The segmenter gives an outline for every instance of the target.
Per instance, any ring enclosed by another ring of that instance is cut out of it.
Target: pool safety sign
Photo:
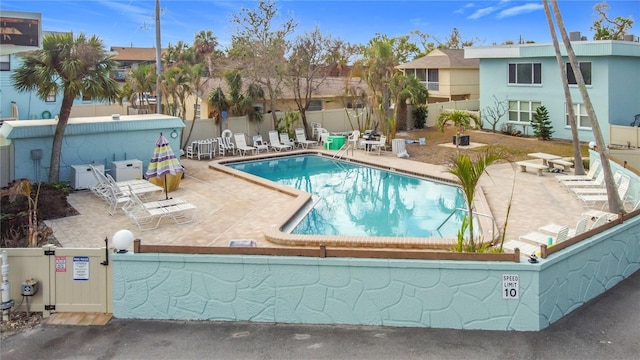
[[[519,274],[502,274],[502,289],[503,299],[519,299]]]
[[[73,280],[89,280],[89,256],[73,256]]]
[[[66,256],[56,256],[55,258],[55,262],[56,272],[66,272]]]

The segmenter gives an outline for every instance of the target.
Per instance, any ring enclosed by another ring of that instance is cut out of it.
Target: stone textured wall
[[[381,325],[388,326],[531,331],[541,330],[633,273],[640,267],[640,216],[631,221],[551,256],[538,264],[454,261],[434,261],[245,256],[158,254],[113,254],[114,316],[121,318],[241,321],[322,324]],[[518,274],[520,279],[520,299],[502,299],[502,274]]]

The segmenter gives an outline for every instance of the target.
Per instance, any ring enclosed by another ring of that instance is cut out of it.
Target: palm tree
[[[229,107],[227,100],[225,95],[220,87],[218,87],[209,94],[208,101],[211,107],[214,111],[213,117],[215,120],[216,124],[218,124],[220,133],[222,133],[222,121],[220,120],[220,116],[223,111],[227,111]]]
[[[156,75],[152,66],[148,64],[140,64],[129,71],[125,84],[121,91],[121,95],[128,98],[134,107],[142,106],[145,99],[147,100],[147,105],[149,105],[148,99],[145,98],[144,93],[151,93],[156,82]]]
[[[584,167],[583,167],[578,133],[575,114],[567,77],[566,70],[562,57],[549,6],[547,0],[543,0],[543,4],[553,43],[557,62],[559,67],[565,98],[571,130],[573,142],[574,158],[574,172],[578,175],[584,175]]]
[[[195,93],[195,99],[193,117],[191,125],[189,129],[189,133],[183,143],[184,144],[183,148],[185,148],[189,142],[196,120],[196,110],[199,105],[199,99],[201,94],[204,90],[204,86],[209,78],[202,82],[203,64],[196,64],[189,67],[185,67],[184,70],[188,72],[189,87],[191,91]]]
[[[15,88],[20,92],[36,91],[38,97],[44,101],[50,94],[62,92],[63,96],[59,117],[53,139],[49,176],[49,182],[59,182],[60,159],[64,134],[74,100],[77,96],[84,95],[96,100],[108,100],[118,98],[118,84],[110,77],[110,73],[117,67],[117,63],[105,51],[102,41],[94,35],[89,37],[82,33],[74,40],[72,33],[53,33],[45,36],[42,43],[42,48],[25,55],[23,64],[12,76]]]
[[[452,165],[447,171],[452,174],[458,179],[465,197],[467,208],[467,216],[468,223],[464,224],[465,228],[468,224],[469,232],[469,249],[472,253],[476,251],[476,245],[474,236],[473,217],[473,201],[476,188],[481,176],[485,173],[488,167],[498,160],[503,158],[502,154],[486,151],[479,154],[476,159],[472,159],[469,155],[464,154],[462,155],[458,154],[452,158]]]
[[[395,125],[399,118],[399,113],[402,107],[402,103],[408,100],[414,104],[425,103],[428,96],[428,91],[424,84],[418,80],[415,76],[408,76],[402,72],[398,72],[393,75],[388,84],[390,93],[394,106],[393,126],[389,126],[389,137],[394,138],[397,129]]]
[[[625,213],[624,205],[620,198],[613,178],[609,159],[604,140],[594,108],[587,91],[580,67],[565,28],[561,14],[556,0],[551,0],[552,5],[558,28],[561,34],[576,80],[588,114],[601,161],[605,184],[607,190],[609,211],[613,213]]]
[[[194,36],[194,45],[195,51],[198,57],[206,63],[208,71],[208,76],[210,77],[214,76],[214,65],[213,58],[214,60],[215,49],[218,44],[217,38],[213,34],[211,30],[202,30]]]
[[[465,130],[471,126],[471,120],[478,122],[477,116],[473,114],[466,111],[459,110],[455,110],[451,111],[447,111],[443,112],[438,116],[437,121],[437,126],[443,133],[446,123],[451,122],[456,129],[456,150],[458,153],[459,145],[459,136]]]

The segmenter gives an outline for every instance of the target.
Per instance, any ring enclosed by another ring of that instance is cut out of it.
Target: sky
[[[513,0],[487,1],[428,0],[398,1],[331,0],[327,1],[299,0],[275,0],[281,16],[276,19],[280,22],[287,17],[292,17],[298,25],[294,33],[299,36],[317,26],[325,34],[353,43],[365,44],[377,34],[385,34],[390,37],[407,35],[415,29],[444,41],[454,27],[459,30],[463,41],[472,40],[476,46],[488,46],[508,41],[531,40],[539,43],[550,42],[549,32],[541,1],[517,1]],[[106,1],[102,0],[69,1],[59,0],[0,0],[0,11],[22,11],[42,13],[43,31],[71,31],[75,34],[83,32],[88,35],[97,35],[107,47],[116,46],[155,47],[155,0]],[[256,7],[256,1],[232,0],[201,0],[197,1],[179,0],[160,0],[161,14],[161,40],[163,48],[180,40],[189,44],[193,43],[194,35],[202,30],[212,30],[223,50],[229,46],[234,29],[230,20],[233,14],[238,14],[243,6],[252,9]],[[558,0],[567,31],[579,31],[591,40],[593,33],[590,28],[595,18],[594,5],[603,1],[573,0]],[[631,32],[640,36],[640,0],[608,0],[610,18],[617,16],[630,17],[637,21]]]

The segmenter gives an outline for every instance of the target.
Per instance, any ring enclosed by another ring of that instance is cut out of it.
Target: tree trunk
[[[550,9],[547,0],[543,0],[543,4],[553,43],[557,62],[560,71],[567,108],[571,130],[573,143],[574,157],[574,173],[577,175],[585,175],[581,154],[579,139],[574,108],[569,88],[566,70],[559,46]]]
[[[48,182],[52,183],[56,183],[59,181],[60,163],[61,154],[64,134],[69,118],[74,98],[75,97],[70,96],[65,93],[63,97],[61,108],[53,139]]]
[[[602,169],[608,197],[608,201],[609,211],[613,213],[625,213],[624,205],[618,193],[611,171],[611,167],[603,137],[593,105],[588,94],[578,62],[566,32],[557,2],[557,0],[551,0],[554,14],[572,67],[579,89],[587,110],[588,115],[590,119],[593,133],[595,138],[601,160]]]

